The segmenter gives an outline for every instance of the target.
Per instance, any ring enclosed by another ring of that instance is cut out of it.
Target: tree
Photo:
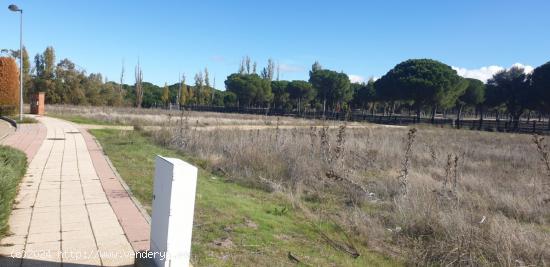
[[[246,74],[251,74],[251,58],[249,56],[245,56],[247,57],[244,57],[243,62],[244,62],[244,66],[246,69]]]
[[[212,105],[215,106],[224,106],[224,92],[216,90],[213,93],[212,101]]]
[[[120,81],[119,85],[114,96],[113,102],[112,105],[117,106],[118,106],[122,105],[123,101],[124,89],[124,77],[125,73],[124,60],[122,60],[121,68]]]
[[[432,121],[434,120],[437,107],[448,108],[455,104],[457,99],[465,89],[461,79],[451,67],[438,61],[427,59],[413,59],[402,62],[396,66],[375,83],[376,91],[380,98],[387,101],[395,101],[399,100],[412,103],[417,112],[417,118],[420,119],[420,112],[423,107],[432,107]]]
[[[204,103],[204,94],[203,90],[204,82],[204,78],[202,72],[197,72],[194,77],[195,83],[195,92],[196,104],[200,104],[199,105]]]
[[[290,97],[287,89],[289,82],[287,81],[273,81],[272,80],[271,85],[273,96],[273,103],[274,107],[279,108],[286,108],[290,107],[286,105],[290,105],[289,100]]]
[[[56,94],[54,89],[55,83],[54,84],[55,68],[55,52],[53,47],[47,47],[42,54],[37,54],[35,57],[35,63],[36,77],[34,83],[34,85],[37,91],[46,92],[46,101],[50,103],[62,103],[63,96]]]
[[[225,82],[226,88],[228,91],[232,92],[237,96],[237,100],[239,105],[248,106],[255,105],[260,106],[264,106],[268,104],[272,101],[273,97],[271,90],[271,84],[269,81],[262,79],[259,75],[255,74],[232,74],[228,76]]]
[[[208,69],[205,66],[204,73],[204,97],[203,101],[204,104],[208,104],[212,102],[214,95],[214,90],[211,86],[210,81],[209,75],[210,76]]]
[[[375,102],[376,98],[376,93],[375,89],[374,84],[375,83],[373,79],[369,79],[369,81],[365,84],[356,84],[357,90],[354,91],[353,102],[353,104],[357,107],[364,109],[369,109],[369,110],[373,108],[373,103]]]
[[[52,79],[54,74],[55,64],[55,51],[53,47],[50,46],[45,49],[43,56],[44,74],[45,78],[47,78]]]
[[[170,92],[167,83],[165,83],[165,86],[164,86],[161,98],[162,103],[163,103],[165,108],[168,108],[170,104]]]
[[[489,79],[487,85],[487,96],[488,104],[492,107],[496,107],[503,105],[511,116],[513,120],[515,128],[518,128],[520,117],[531,104],[534,93],[535,93],[532,86],[530,86],[530,74],[525,73],[524,69],[515,66],[507,70],[504,70],[494,75],[493,78]]]
[[[135,69],[135,97],[136,95],[135,102],[135,106],[139,108],[141,108],[143,99],[144,91],[142,84],[143,80],[143,75],[139,60],[138,58],[138,63]]]
[[[52,102],[55,103],[66,103],[75,105],[88,104],[85,91],[87,84],[85,84],[86,80],[84,73],[77,71],[74,63],[67,59],[62,59],[57,65],[55,71],[55,78],[53,85],[53,89],[48,93],[57,96],[55,100],[59,102]]]
[[[0,115],[11,115],[16,114],[19,110],[20,99],[19,92],[20,83],[19,82],[19,73],[17,65],[14,59],[10,57],[0,57],[0,97]]]
[[[296,80],[290,82],[287,87],[287,90],[290,98],[296,106],[299,113],[303,106],[304,106],[316,97],[316,93],[312,86],[309,82],[305,81]]]
[[[88,77],[82,76],[83,80],[81,82],[83,88],[85,100],[84,101],[92,105],[97,106],[101,106],[106,104],[107,100],[106,98],[102,97],[102,92],[103,82],[102,75],[98,73],[91,73]]]
[[[23,54],[22,52],[23,58],[22,56],[23,62],[23,79],[24,97],[25,95],[28,100],[32,92],[33,87],[32,82],[33,80],[31,76],[31,66],[28,53],[25,46],[24,48],[23,46]]]
[[[180,90],[179,94],[179,98],[178,100],[180,107],[186,104],[189,98],[189,96],[187,86],[185,83],[186,78],[185,74],[182,74],[181,79],[179,86],[179,90]]]
[[[237,96],[235,93],[231,92],[225,92],[223,99],[224,102],[224,106],[229,107],[236,106],[238,103]]]
[[[207,68],[205,66],[204,73],[204,83],[206,87],[210,87],[210,85],[209,72]]]
[[[538,67],[534,70],[531,78],[532,82],[533,89],[535,92],[539,100],[539,106],[546,111],[550,111],[550,62],[545,63],[545,64]]]
[[[311,72],[313,72],[318,71],[323,69],[321,65],[318,61],[315,61],[313,65],[312,64],[312,68],[310,74],[311,76]]]
[[[317,92],[317,96],[320,102],[323,103],[323,112],[325,112],[327,106],[332,109],[339,109],[345,105],[353,97],[353,93],[350,87],[350,82],[348,77],[346,74],[324,69],[319,70],[317,64],[313,65],[309,80]]]
[[[457,102],[458,111],[457,118],[457,127],[460,127],[460,121],[462,113],[464,107],[477,107],[485,101],[485,84],[481,81],[476,79],[468,78],[464,79],[467,83],[466,89],[462,95],[458,97]]]
[[[264,67],[261,73],[262,78],[267,80],[272,81],[274,76],[275,69],[275,65],[274,61],[270,58],[269,60],[268,58],[268,63],[267,67]]]

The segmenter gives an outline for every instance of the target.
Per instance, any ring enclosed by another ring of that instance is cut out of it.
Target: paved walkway
[[[26,174],[23,179],[9,223],[12,234],[0,241],[0,266],[132,266],[134,262],[133,250],[148,249],[148,225],[110,168],[102,152],[89,134],[70,123],[57,119],[40,117],[42,124],[24,125],[14,134],[5,139],[3,143],[24,150],[31,160]]]

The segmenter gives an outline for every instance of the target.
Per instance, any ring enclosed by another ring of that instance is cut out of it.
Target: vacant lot
[[[327,223],[335,225],[349,238],[321,238],[325,243],[350,255],[364,245],[387,255],[402,259],[411,264],[472,265],[543,265],[550,262],[550,200],[549,151],[544,140],[538,138],[535,143],[532,136],[443,129],[424,127],[417,129],[340,125],[336,128],[324,126],[322,121],[308,122],[248,115],[245,125],[267,123],[275,127],[245,131],[238,129],[213,128],[208,131],[201,131],[200,113],[185,114],[155,123],[163,127],[147,132],[158,144],[178,150],[195,159],[196,163],[240,185],[261,190],[284,197],[292,206],[293,211],[308,221],[320,224]],[[229,115],[207,113],[205,120],[223,120]],[[139,117],[139,110],[129,112]],[[297,125],[288,128],[282,125]]]
[[[380,253],[374,253],[365,246],[359,244],[357,248],[362,257],[354,258],[346,253],[335,249],[321,237],[317,231],[322,230],[328,235],[335,237],[342,237],[343,233],[334,223],[314,224],[301,211],[294,208],[284,194],[267,192],[242,186],[234,183],[228,182],[224,178],[200,168],[199,173],[193,235],[192,261],[195,266],[285,266],[292,265],[293,261],[289,258],[289,254],[305,264],[313,266],[395,266],[401,264],[385,257]],[[138,132],[105,129],[90,131],[101,143],[105,151],[134,194],[145,206],[150,213],[155,156],[159,155],[182,158],[200,166],[201,161],[185,156],[180,152],[155,145],[150,138]]]

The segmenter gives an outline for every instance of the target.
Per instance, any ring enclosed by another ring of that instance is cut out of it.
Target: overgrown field
[[[362,256],[355,258],[327,243],[319,233],[321,231],[331,238],[338,240],[346,236],[335,223],[310,221],[299,209],[294,208],[285,195],[280,193],[269,193],[262,190],[245,187],[226,180],[222,177],[206,170],[200,168],[197,189],[192,248],[192,263],[196,266],[290,266],[299,261],[305,265],[316,266],[395,266],[401,264],[384,256],[380,253],[374,253],[361,243],[357,245],[358,252]],[[151,138],[138,132],[111,130],[91,130],[92,134],[99,140],[106,153],[132,190],[133,194],[143,203],[150,213],[155,155],[183,158],[200,166],[204,162],[184,155],[180,152],[155,145]]]
[[[164,128],[148,132],[158,144],[178,150],[198,160],[200,165],[240,185],[261,190],[284,198],[290,203],[293,211],[309,221],[329,223],[338,226],[345,235],[359,241],[354,243],[345,238],[322,238],[326,244],[331,244],[352,255],[358,247],[365,246],[415,265],[433,265],[508,266],[521,265],[542,266],[550,262],[550,155],[546,140],[528,135],[506,134],[421,127],[417,129],[393,127],[351,127],[345,124],[330,128],[318,121],[310,123],[311,127],[301,124],[294,128],[282,128],[283,120],[256,116],[257,121],[269,120],[274,127],[245,131],[238,129],[215,128],[204,131],[192,116],[200,116],[183,114],[168,121],[158,122]]]
[[[140,109],[120,107],[89,107],[65,105],[49,105],[47,108],[48,115],[66,119],[79,123],[88,124],[107,124],[136,125],[145,126],[164,125],[169,122],[176,123],[181,112],[177,110],[147,109]],[[231,114],[227,113],[220,117],[220,113],[206,112],[189,112],[187,115],[189,120],[200,126],[248,125],[268,125],[273,122],[272,118],[263,116],[244,114]],[[308,125],[312,122],[304,119],[286,118],[280,121],[282,125]]]
[[[0,146],[0,238],[8,233],[8,220],[11,212],[14,199],[16,195],[19,183],[25,172],[27,162],[25,154],[14,149],[3,146]]]

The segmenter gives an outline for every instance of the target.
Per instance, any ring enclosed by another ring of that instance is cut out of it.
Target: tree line
[[[550,112],[550,62],[538,67],[531,73],[526,72],[523,68],[515,66],[497,73],[485,83],[479,80],[461,77],[448,65],[432,59],[411,59],[400,63],[376,81],[372,79],[364,83],[352,83],[345,73],[323,68],[318,62],[314,63],[309,73],[309,81],[289,81],[271,80],[272,76],[257,75],[254,70],[250,72],[241,66],[239,72],[229,75],[225,83],[227,91],[235,93],[238,105],[248,107],[252,106],[278,108],[297,111],[314,110],[348,111],[354,109],[358,109],[373,113],[398,114],[415,114],[419,120],[422,113],[430,113],[433,121],[438,112],[453,113],[460,119],[465,110],[473,111],[478,114],[482,120],[486,111],[494,112],[497,118],[509,118],[516,126],[523,115],[536,113],[539,117]]]
[[[26,99],[33,93],[39,91],[46,92],[46,102],[52,104],[98,105],[120,106],[155,107],[202,105],[274,108],[297,112],[308,111],[346,111],[358,109],[373,113],[398,114],[415,114],[418,119],[423,114],[431,114],[432,119],[440,112],[451,112],[461,118],[464,111],[474,111],[482,119],[485,112],[492,111],[497,117],[508,118],[517,123],[524,114],[542,116],[550,112],[550,62],[538,67],[531,73],[527,73],[523,68],[513,67],[497,73],[485,83],[479,80],[460,77],[450,66],[432,59],[411,59],[398,64],[379,79],[361,83],[352,83],[347,74],[324,68],[318,61],[312,65],[308,80],[279,80],[279,69],[273,60],[269,59],[266,66],[259,70],[257,63],[244,56],[237,72],[229,75],[224,82],[226,91],[216,90],[207,67],[196,73],[190,83],[183,74],[176,83],[162,87],[143,81],[143,72],[139,63],[135,69],[135,84],[126,84],[124,64],[118,82],[108,80],[99,73],[88,73],[67,58],[56,62],[55,48],[47,47],[43,52],[35,55],[33,65],[23,47],[23,62],[24,84]],[[13,57],[19,57],[19,51],[9,51]]]
[[[186,84],[185,74],[180,78],[180,82],[162,87],[143,80],[143,72],[139,63],[136,67],[135,80],[134,84],[125,84],[126,72],[123,64],[119,81],[110,81],[100,73],[88,73],[69,59],[56,60],[55,48],[49,46],[41,53],[37,53],[32,63],[24,46],[23,51],[24,97],[27,101],[33,93],[40,92],[46,92],[46,104],[71,104],[75,105],[114,106],[161,107],[179,103],[183,105],[232,105],[237,102],[235,97],[232,93],[216,90],[211,82],[209,72],[207,68],[197,73],[194,77],[194,84],[190,85]],[[2,49],[2,53],[15,58],[19,58],[19,51]]]

